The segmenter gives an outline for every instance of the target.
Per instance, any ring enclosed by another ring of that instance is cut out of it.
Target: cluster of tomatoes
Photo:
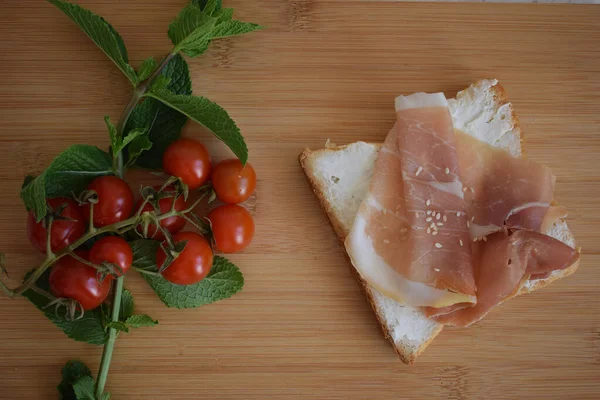
[[[206,187],[209,180],[217,198],[224,204],[213,209],[206,217],[211,233],[209,240],[195,231],[182,231],[187,222],[180,214],[160,219],[159,226],[153,225],[146,227],[144,234],[149,238],[164,241],[156,253],[157,264],[163,277],[174,284],[189,285],[201,281],[210,271],[213,261],[213,243],[216,249],[224,253],[232,253],[240,251],[249,245],[254,235],[254,222],[249,212],[238,204],[248,199],[254,192],[256,185],[256,174],[250,163],[243,166],[238,159],[227,159],[212,166],[209,154],[203,144],[193,139],[183,138],[171,144],[163,154],[163,168],[166,173],[176,178],[190,190]],[[128,184],[117,176],[102,176],[92,181],[88,187],[88,193],[94,193],[94,201],[81,204],[69,198],[47,199],[51,219],[36,222],[33,212],[29,212],[27,224],[28,237],[34,247],[45,254],[48,248],[57,253],[81,238],[86,233],[88,225],[94,228],[106,227],[130,219],[134,211],[134,195]],[[131,246],[121,236],[106,236],[95,242],[89,251],[79,249],[59,259],[52,267],[49,277],[50,289],[56,297],[76,300],[84,310],[94,309],[104,302],[109,292],[113,278],[128,272],[134,260]],[[139,199],[136,210],[140,219],[147,213],[154,211],[157,215],[187,210],[189,206],[183,195],[161,197],[153,203]],[[173,254],[171,245],[186,241],[185,246],[181,252]],[[47,225],[51,227],[50,242],[48,247]],[[169,265],[163,265],[168,257],[172,260]],[[141,233],[142,224],[134,226]],[[170,241],[164,235],[167,230]]]

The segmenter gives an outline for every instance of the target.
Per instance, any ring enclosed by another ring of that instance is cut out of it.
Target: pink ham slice
[[[478,238],[500,231],[507,227],[541,231],[543,223],[550,226],[556,219],[544,221],[549,207],[553,199],[555,178],[550,169],[546,166],[529,161],[524,158],[515,158],[505,151],[491,146],[461,132],[457,132],[456,140],[461,176],[465,189],[465,197],[470,218],[470,229],[473,237]]]
[[[491,309],[517,293],[525,282],[532,276],[543,276],[552,271],[561,270],[569,267],[579,260],[579,253],[574,249],[551,237],[543,234],[531,231],[519,230],[510,235],[505,232],[495,233],[487,237],[487,242],[479,242],[481,256],[476,264],[478,268],[477,279],[477,303],[471,307],[434,309],[430,308],[426,309],[426,314],[440,323],[463,327],[468,326],[482,319]]]
[[[402,302],[414,305],[442,307],[458,303],[475,303],[475,284],[470,246],[471,241],[467,226],[466,207],[460,179],[452,122],[444,95],[419,93],[406,97],[399,97],[396,101],[398,124],[388,135],[376,162],[368,193],[360,208],[353,227],[346,241],[346,247],[356,269],[366,281],[388,296]]]

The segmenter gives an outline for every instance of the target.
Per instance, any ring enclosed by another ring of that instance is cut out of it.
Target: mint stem
[[[170,61],[174,57],[176,53],[170,52],[163,59],[161,63],[150,76],[149,78],[139,84],[134,90],[133,95],[123,111],[116,127],[118,135],[123,137],[125,133],[124,130],[128,120],[135,107],[144,96],[150,87],[155,78],[161,73],[164,68]],[[116,163],[113,167],[117,176],[123,178],[124,172],[124,165],[123,154],[121,150],[117,156]]]
[[[107,342],[104,347],[98,375],[96,382],[96,388],[95,395],[97,399],[101,399],[107,379],[113,351],[117,336],[117,330],[113,328],[109,328],[109,337]],[[111,317],[111,321],[115,322],[119,322],[119,317],[122,295],[124,284],[124,277],[122,276],[116,280],[117,282],[114,294]]]

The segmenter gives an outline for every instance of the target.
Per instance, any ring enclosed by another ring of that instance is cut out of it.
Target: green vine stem
[[[99,400],[102,396],[107,379],[115,343],[118,334],[117,330],[113,328],[109,328],[109,337],[104,347],[96,383],[95,397]],[[117,278],[112,307],[111,318],[112,322],[118,322],[120,310],[122,295],[124,284],[124,276]]]

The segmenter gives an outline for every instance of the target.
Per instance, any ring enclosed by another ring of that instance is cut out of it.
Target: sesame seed
[[[470,226],[470,222],[468,220],[466,223],[467,228],[471,227]]]
[[[442,226],[445,225],[441,222],[437,222],[436,226],[437,225],[438,226]]]
[[[441,243],[435,243],[435,247],[438,248],[442,248],[443,247]]]
[[[471,187],[470,189],[471,193],[474,193],[474,188]]]
[[[474,220],[474,216],[471,217],[471,222],[475,221]]]
[[[438,231],[436,230],[434,230],[432,234],[433,236],[434,234],[434,236],[438,234]]]
[[[434,269],[436,272],[440,272],[440,269],[439,268],[435,268]]]
[[[463,246],[463,242],[462,239],[459,239],[460,246],[462,247]]]
[[[477,242],[478,240],[478,239],[476,236],[474,239],[473,237],[473,242]]]
[[[437,226],[433,225],[432,228],[435,232],[436,231],[438,230]]]
[[[449,174],[450,172],[449,168],[446,167],[445,170],[445,174]]]
[[[432,221],[432,217],[427,217],[426,220],[426,222],[428,222]]]
[[[427,228],[427,234],[430,234],[431,232],[431,228]]]
[[[469,189],[467,187],[463,187],[462,191],[465,192]]]
[[[426,204],[428,207],[431,203],[431,201],[429,198],[426,202]]]
[[[436,219],[439,220],[441,217],[441,213],[437,213],[436,215]]]
[[[417,176],[422,172],[423,168],[421,166],[417,169],[416,173],[416,177]]]
[[[433,222],[430,224],[430,228],[435,229],[436,227],[434,222]]]
[[[432,211],[431,210],[427,210],[426,214],[429,215],[433,214],[432,213]]]
[[[447,221],[447,217],[445,214],[443,217],[443,221],[446,222]]]
[[[485,236],[481,239],[485,242],[487,242],[487,237]]]
[[[456,213],[456,216],[459,217],[461,216],[461,212],[460,211]]]
[[[389,244],[390,242],[390,241],[386,239],[382,241],[386,244]]]

